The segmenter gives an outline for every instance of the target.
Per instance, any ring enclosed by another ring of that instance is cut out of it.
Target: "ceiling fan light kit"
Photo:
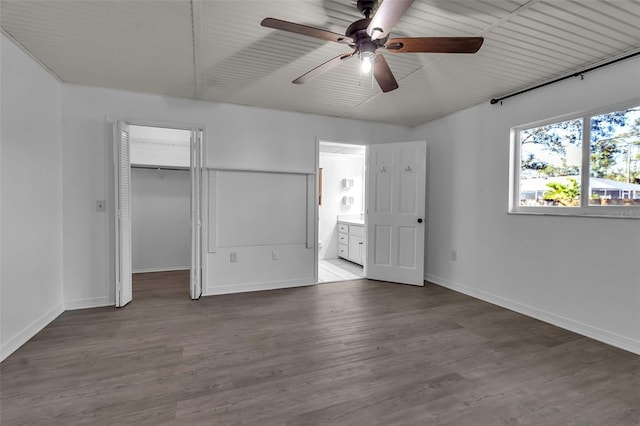
[[[324,40],[348,45],[353,48],[353,52],[341,54],[329,60],[294,80],[294,84],[302,84],[328,71],[357,54],[360,60],[360,72],[366,74],[373,70],[373,76],[384,93],[398,88],[398,84],[385,58],[381,53],[376,53],[379,48],[391,53],[476,53],[482,45],[483,37],[412,37],[388,39],[390,31],[412,4],[414,0],[385,0],[380,3],[376,0],[357,0],[357,8],[365,17],[352,23],[343,35],[322,29],[272,18],[265,18],[260,24],[265,27],[304,35]]]
[[[361,72],[366,74],[370,73],[372,68],[374,59],[375,57],[375,53],[369,52],[361,52],[360,54],[361,68]]]

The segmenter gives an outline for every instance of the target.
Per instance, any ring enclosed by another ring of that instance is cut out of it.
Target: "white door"
[[[367,151],[366,196],[367,256],[365,264],[367,278],[414,285],[424,285],[424,255],[425,233],[426,141],[370,145]]]
[[[198,299],[202,293],[202,276],[201,269],[202,253],[201,249],[202,245],[201,240],[201,203],[202,171],[202,131],[193,129],[191,139],[191,159],[190,163],[191,175],[191,260],[190,283],[190,294],[192,299]]]
[[[116,278],[116,307],[123,307],[132,300],[132,243],[131,220],[131,174],[129,152],[129,124],[122,122],[115,123],[114,152],[115,198],[115,248]]]

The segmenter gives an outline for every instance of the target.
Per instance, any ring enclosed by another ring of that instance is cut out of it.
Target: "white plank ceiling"
[[[355,6],[355,0],[260,0],[252,1],[188,0],[16,1],[0,0],[0,25],[7,34],[64,82],[107,87],[175,96],[414,126],[514,91],[626,55],[640,50],[640,0],[416,0],[392,32],[391,36],[484,36],[486,42],[476,55],[434,54],[385,54],[400,86],[397,90],[384,94],[366,78],[361,80],[357,61],[352,60],[303,85],[292,85],[292,80],[330,58],[350,50],[347,46],[260,27],[260,21],[266,17],[274,17],[343,33],[348,25],[361,17]]]

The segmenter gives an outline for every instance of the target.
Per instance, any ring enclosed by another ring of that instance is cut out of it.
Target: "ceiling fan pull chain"
[[[373,90],[374,86],[375,88],[374,83],[374,74],[373,69],[370,73],[369,71],[370,81],[370,86]]]

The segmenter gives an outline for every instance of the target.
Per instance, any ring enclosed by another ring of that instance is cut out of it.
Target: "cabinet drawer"
[[[356,225],[349,225],[349,234],[352,235],[362,237],[364,237],[364,226]]]
[[[338,247],[338,255],[346,259],[348,258],[348,247],[347,245],[339,244]]]
[[[342,224],[338,224],[338,232],[347,233],[348,233],[348,225]]]
[[[338,236],[338,244],[348,244],[348,235],[343,233],[339,233]]]

